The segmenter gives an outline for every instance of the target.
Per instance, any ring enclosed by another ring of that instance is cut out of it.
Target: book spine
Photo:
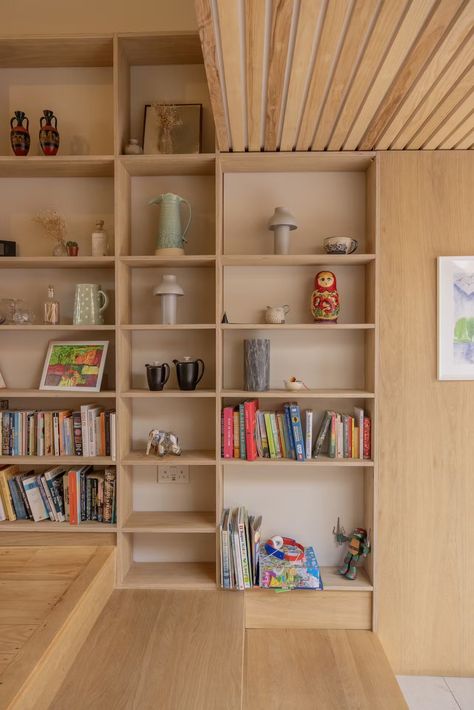
[[[82,456],[89,456],[89,449],[88,426],[88,419],[87,415],[88,409],[88,405],[82,405],[80,409],[81,418],[82,446]]]
[[[326,411],[323,418],[318,434],[315,441],[313,452],[313,457],[315,458],[319,456],[322,450],[324,443],[330,427],[331,419],[331,413],[328,411]]]
[[[368,417],[364,417],[363,424],[363,459],[371,459],[371,419]]]
[[[102,456],[101,441],[102,438],[101,433],[101,414],[98,414],[95,419],[95,431],[96,453],[97,456]]]
[[[290,404],[290,412],[292,425],[292,429],[295,447],[297,461],[305,461],[305,445],[301,421],[301,414],[299,406],[295,404]]]
[[[72,414],[73,431],[74,451],[74,456],[82,456],[82,437],[81,416],[79,411],[77,411]]]
[[[43,482],[45,477],[39,474],[36,479],[38,486],[39,491],[48,516],[51,521],[55,522],[55,517],[51,508],[49,500],[45,490]]]
[[[278,429],[280,449],[283,458],[289,458],[286,443],[284,428],[284,416],[280,411],[276,415]]]
[[[266,431],[264,412],[259,411],[257,415],[257,419],[260,431],[260,436],[262,447],[262,456],[266,458],[270,457],[268,442]]]
[[[227,530],[222,530],[222,584],[223,588],[230,589],[230,576],[229,553],[229,536]]]
[[[293,459],[296,459],[296,454],[294,440],[292,424],[291,420],[290,405],[285,403],[284,407],[285,419],[289,442],[290,457]]]
[[[233,457],[233,407],[223,407],[223,454],[224,458],[229,459]]]
[[[73,525],[77,524],[77,490],[76,485],[77,481],[76,476],[76,470],[71,470],[68,474],[68,481],[69,503],[69,523]]]
[[[247,589],[252,587],[251,576],[248,551],[247,545],[246,538],[245,526],[243,522],[239,522],[238,528],[239,532],[239,540],[240,546],[244,588]]]
[[[26,513],[29,519],[33,519],[33,516],[23,483],[23,477],[20,475],[15,478],[19,492],[22,498]]]
[[[305,451],[306,459],[311,459],[312,453],[312,439],[313,417],[313,410],[305,410]]]
[[[111,453],[111,448],[110,427],[110,423],[111,415],[110,411],[106,411],[105,414],[105,455],[110,457]]]
[[[116,412],[112,410],[110,417],[110,455],[113,461],[117,460],[116,459]]]
[[[93,457],[97,456],[96,441],[96,430],[95,426],[96,410],[88,410],[88,432],[89,452],[89,456]]]
[[[86,476],[85,471],[81,469],[79,476],[79,503],[78,518],[78,522],[83,522],[87,520],[86,515]]]
[[[233,458],[240,458],[240,430],[239,411],[235,410],[233,413]]]
[[[254,423],[255,419],[253,407],[254,407],[254,403],[247,400],[244,404],[245,437],[247,460],[252,461],[256,459],[257,455],[255,438]]]
[[[283,433],[285,444],[286,457],[290,459],[294,459],[294,454],[292,446],[292,437],[291,432],[288,427],[288,422],[287,411],[285,408],[281,416],[282,416],[282,421]]]
[[[239,428],[240,450],[240,458],[244,460],[246,459],[246,448],[245,425],[245,414],[244,405],[242,402],[239,406]]]
[[[39,522],[48,518],[48,513],[45,506],[37,480],[34,478],[30,478],[23,482],[25,493],[28,499],[30,508],[32,513],[32,517],[35,522]]]
[[[8,479],[8,484],[10,491],[11,497],[16,515],[16,519],[29,519],[15,479],[15,478]]]
[[[104,504],[103,519],[105,523],[111,523],[112,519],[113,499],[114,493],[115,469],[106,468],[104,476]]]
[[[268,443],[270,458],[273,459],[277,458],[276,454],[276,450],[273,437],[273,432],[271,420],[271,412],[264,412],[265,425]]]
[[[278,429],[277,421],[275,412],[270,412],[270,418],[272,433],[273,441],[275,450],[276,458],[281,458],[282,454],[280,445]]]
[[[8,479],[6,474],[4,471],[0,471],[0,484],[2,496],[4,503],[7,516],[10,521],[16,520],[16,514],[14,509],[13,502],[8,484]]]

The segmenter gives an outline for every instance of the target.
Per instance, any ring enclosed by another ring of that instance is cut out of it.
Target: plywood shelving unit
[[[326,577],[323,622],[330,627],[343,602],[339,594],[362,595],[351,618],[361,628],[371,627],[375,552],[355,585],[350,585],[333,573],[341,552],[333,546],[331,528],[340,513],[347,529],[362,522],[376,536],[374,515],[377,477],[375,435],[372,461],[318,459],[301,464],[285,461],[223,461],[220,457],[220,408],[253,396],[243,390],[242,355],[244,337],[270,337],[272,350],[272,389],[258,396],[269,410],[292,398],[315,411],[315,429],[325,409],[364,406],[376,424],[377,300],[376,162],[373,154],[216,154],[213,122],[199,39],[195,33],[70,38],[65,43],[46,38],[23,40],[24,53],[11,54],[10,40],[0,40],[0,83],[9,87],[13,103],[0,108],[3,125],[17,107],[25,109],[33,125],[47,101],[58,114],[62,143],[59,157],[36,156],[34,125],[30,126],[32,149],[29,158],[11,157],[6,136],[0,144],[0,205],[3,216],[2,238],[18,241],[19,257],[0,259],[1,296],[25,297],[39,308],[49,283],[55,283],[65,320],[60,326],[0,327],[0,366],[9,387],[0,393],[12,406],[49,407],[56,394],[37,390],[48,340],[102,335],[111,342],[103,393],[82,399],[103,402],[118,411],[118,518],[116,526],[81,525],[77,533],[100,530],[117,532],[118,557],[117,586],[129,588],[213,589],[216,584],[216,528],[223,506],[245,504],[250,511],[264,514],[264,534],[289,533],[317,547]],[[203,154],[123,156],[123,148],[131,134],[141,137],[144,105],[159,100],[203,103]],[[192,202],[193,215],[186,255],[180,259],[153,256],[159,211],[147,202],[161,192],[176,192]],[[177,463],[173,456],[159,461],[144,455],[148,431],[157,426],[178,432],[184,452],[179,462],[190,467],[190,485],[157,485],[157,464]],[[203,358],[207,367],[201,384],[190,394],[178,390],[174,372],[164,392],[148,392],[144,365],[151,360],[171,361],[184,355]],[[309,305],[312,282],[321,265],[335,269],[342,302],[341,320],[336,326],[312,324]],[[33,230],[31,216],[48,206],[58,209],[71,224],[71,236],[80,242],[79,258],[54,258],[47,254],[51,245]],[[81,327],[71,325],[74,284],[86,280],[100,284],[113,296],[104,327]],[[276,204],[287,204],[300,221],[290,256],[275,256],[266,223]],[[159,325],[159,304],[151,292],[163,273],[176,273],[185,290],[176,326]],[[330,258],[321,251],[323,236],[349,233],[360,240],[357,254]],[[112,255],[98,260],[90,256],[90,233],[100,217],[113,237]],[[263,323],[263,308],[276,303],[291,303],[287,325],[271,326]],[[53,534],[67,525],[1,522],[0,530],[38,530]],[[310,389],[294,393],[283,390],[283,380],[294,373],[304,379]],[[22,466],[56,464],[57,459],[26,457],[14,459]],[[27,75],[41,87],[29,97],[21,80]],[[59,87],[68,70],[72,88],[61,98]],[[61,395],[61,403],[78,403],[82,395]],[[95,154],[72,154],[88,146],[95,146]],[[110,464],[110,459],[92,459],[91,463]],[[261,607],[259,601],[252,612],[253,622]],[[225,310],[231,323],[220,323]],[[76,133],[85,139],[77,148]]]

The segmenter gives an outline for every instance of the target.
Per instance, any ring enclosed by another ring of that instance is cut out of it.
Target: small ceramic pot
[[[15,115],[11,118],[10,123],[11,129],[10,136],[11,146],[13,151],[16,156],[24,156],[28,155],[30,147],[29,121],[24,112],[20,111],[15,111]],[[22,125],[25,120],[26,126]]]
[[[348,237],[329,237],[324,239],[324,249],[326,253],[331,254],[351,254],[357,249],[358,245],[358,241],[352,238]]]
[[[66,245],[67,251],[68,256],[72,257],[76,256],[77,257],[79,252],[79,248],[78,245],[74,245],[72,246]]]
[[[305,384],[301,381],[297,380],[285,380],[284,383],[287,390],[291,390],[294,391],[303,389],[304,385]]]
[[[49,156],[53,156],[57,154],[60,142],[60,136],[57,127],[57,119],[52,110],[45,109],[40,120],[39,142],[44,155]]]
[[[284,305],[282,306],[267,306],[265,313],[265,322],[269,324],[284,324],[286,315],[290,309],[288,305]]]

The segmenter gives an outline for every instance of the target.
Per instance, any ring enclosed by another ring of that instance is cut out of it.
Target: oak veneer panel
[[[381,248],[380,261],[380,343],[379,436],[378,545],[376,583],[378,603],[378,631],[382,644],[397,674],[474,675],[474,619],[471,608],[474,595],[474,569],[470,561],[470,545],[474,537],[474,489],[471,442],[474,413],[474,382],[437,381],[436,256],[472,254],[474,169],[472,153],[460,152],[380,153]],[[435,583],[442,564],[442,579]]]
[[[217,0],[216,6],[219,17],[220,39],[222,50],[222,60],[227,99],[228,115],[232,146],[235,151],[244,151],[246,146],[244,119],[244,101],[243,80],[240,53],[240,42],[241,20],[239,5],[232,0]]]
[[[27,640],[35,631],[39,626],[35,624],[0,624],[0,654],[7,653],[16,653]]]
[[[264,707],[273,707],[282,710],[312,710],[316,708],[320,710],[373,710],[377,709],[400,710],[408,708],[378,640],[373,633],[365,631],[269,630],[261,630],[248,630],[246,634],[244,680],[244,710],[260,710]]]
[[[150,65],[197,64],[202,63],[202,53],[198,34],[194,31],[177,32],[171,32],[119,34],[118,39],[119,47],[124,51],[130,65]]]
[[[284,79],[290,37],[288,29],[291,23],[293,8],[293,0],[280,0],[271,4],[271,14],[268,57],[268,71],[266,93],[265,130],[264,148],[268,151],[275,151],[278,144],[278,132],[281,113],[284,108],[283,103],[283,95],[281,89]]]
[[[81,698],[81,705],[94,710],[101,710],[105,707],[122,708],[159,708],[163,710],[241,710],[243,644],[243,595],[220,592],[163,592],[145,591],[115,591],[92,632],[78,655],[74,668],[68,675],[50,707],[54,710],[70,707],[71,698]]]
[[[88,67],[111,66],[113,58],[112,41],[112,36],[73,36],[63,35],[65,36],[21,37],[4,38],[0,40],[0,67],[4,68],[23,67]]]
[[[113,525],[110,532],[96,532],[92,530],[86,532],[81,530],[69,532],[64,530],[58,522],[59,528],[49,529],[48,532],[37,532],[34,528],[17,532],[13,529],[4,530],[0,527],[0,542],[3,546],[10,547],[22,547],[26,545],[59,546],[82,546],[86,545],[101,546],[114,546],[116,543],[116,535]]]
[[[263,83],[264,42],[265,34],[265,4],[259,0],[244,0],[246,43],[247,48],[246,57],[247,122],[249,150],[258,151],[262,144],[262,105]]]
[[[311,591],[299,590],[289,593],[277,593],[271,590],[257,590],[245,593],[245,628],[270,629],[281,628],[304,629],[372,629],[372,591],[349,591]]]

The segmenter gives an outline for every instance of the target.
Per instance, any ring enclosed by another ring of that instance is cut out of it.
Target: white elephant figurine
[[[178,442],[178,437],[171,432],[167,432],[156,429],[152,429],[149,434],[146,452],[147,457],[152,449],[155,455],[162,457],[168,454],[172,454],[178,456],[181,454],[182,450]]]

